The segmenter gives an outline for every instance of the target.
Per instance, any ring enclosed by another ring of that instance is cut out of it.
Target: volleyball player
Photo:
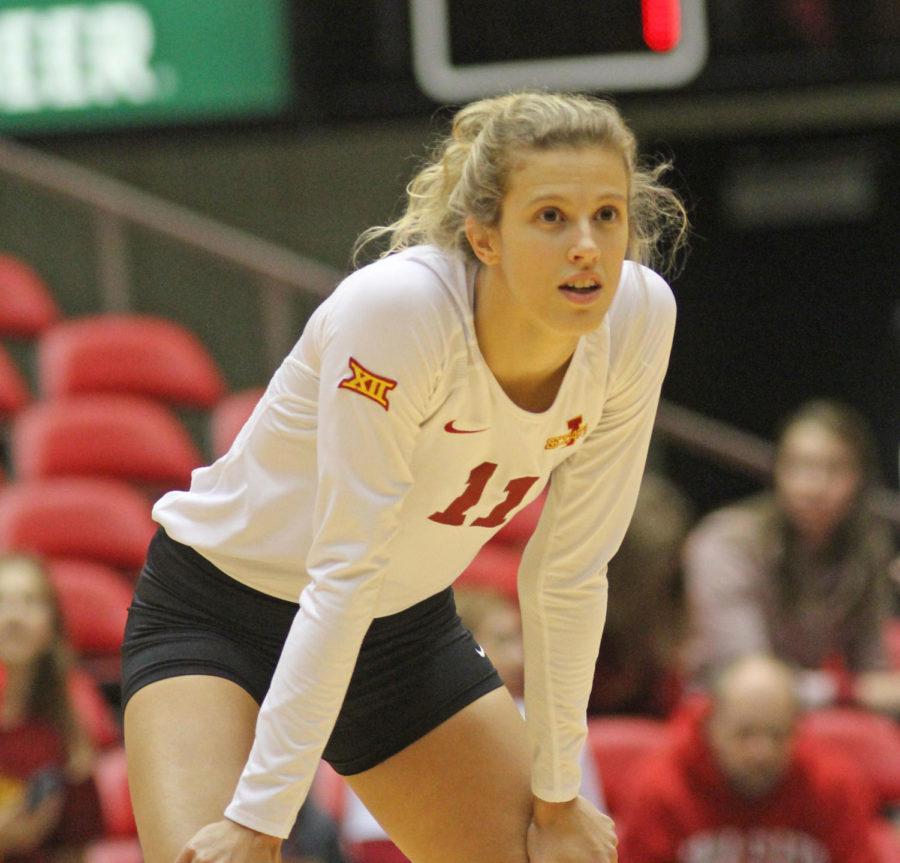
[[[634,137],[611,104],[584,96],[534,92],[481,100],[458,111],[450,135],[409,186],[407,212],[395,223],[362,236],[390,238],[389,254],[351,274],[316,311],[227,454],[194,474],[190,490],[167,493],[153,508],[159,525],[130,612],[124,648],[125,733],[132,795],[146,863],[261,863],[275,860],[323,755],[347,781],[414,863],[592,863],[616,860],[614,825],[578,794],[586,706],[605,613],[607,563],[623,537],[637,494],[674,329],[675,304],[664,278],[644,266],[667,231],[679,246],[687,223],[679,198],[658,181],[662,168],[639,168]],[[549,496],[520,570],[519,589],[526,653],[526,723],[477,643],[457,620],[450,585],[487,539],[549,484]]]

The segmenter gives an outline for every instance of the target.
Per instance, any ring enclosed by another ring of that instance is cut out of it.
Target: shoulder
[[[386,309],[393,313],[402,313],[408,309],[416,311],[439,308],[445,305],[453,305],[459,294],[465,291],[465,266],[461,259],[430,246],[418,246],[388,256],[363,267],[345,278],[332,295],[335,305],[348,305],[371,311]]]
[[[293,353],[294,358],[310,368],[318,369],[331,358],[340,357],[342,364],[349,355],[365,366],[367,357],[383,373],[392,368],[391,378],[414,370],[424,381],[465,352],[472,328],[467,289],[466,267],[463,261],[432,247],[423,246],[406,250],[370,264],[348,276],[311,316]]]
[[[607,316],[610,344],[610,362],[613,370],[640,369],[649,368],[664,369],[667,363],[674,333],[676,312],[675,300],[669,285],[661,276],[649,269],[633,262],[625,261],[618,288]]]
[[[701,519],[690,533],[694,536],[716,536],[733,537],[750,536],[755,540],[765,529],[765,517],[760,507],[754,505],[753,501],[741,501],[712,511]]]
[[[676,302],[671,288],[664,278],[652,270],[633,261],[625,261],[616,295],[609,312],[611,325],[615,327],[633,327],[637,324],[658,322],[664,325],[674,325],[676,310]]]

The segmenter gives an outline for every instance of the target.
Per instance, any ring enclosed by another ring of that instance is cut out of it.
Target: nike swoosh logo
[[[462,434],[469,434],[482,432],[487,430],[487,428],[466,430],[467,429],[459,429],[454,426],[454,421],[452,420],[445,424],[444,429],[447,433]]]
[[[484,658],[486,655],[484,650],[479,644],[475,649],[477,654]]]

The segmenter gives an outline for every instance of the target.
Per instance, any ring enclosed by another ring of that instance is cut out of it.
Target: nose
[[[573,264],[582,265],[595,263],[600,257],[600,250],[596,242],[591,225],[587,223],[583,224],[579,223],[576,227],[576,232],[568,253],[568,259]]]

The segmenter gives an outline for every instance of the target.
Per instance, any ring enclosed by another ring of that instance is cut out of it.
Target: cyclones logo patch
[[[352,357],[349,357],[349,366],[351,375],[339,382],[338,387],[358,393],[376,402],[386,410],[390,410],[387,394],[397,386],[397,381],[376,374],[368,370]]]
[[[586,433],[587,428],[581,415],[567,421],[569,431],[562,435],[551,437],[546,440],[545,449],[549,450],[565,446],[571,446]]]

